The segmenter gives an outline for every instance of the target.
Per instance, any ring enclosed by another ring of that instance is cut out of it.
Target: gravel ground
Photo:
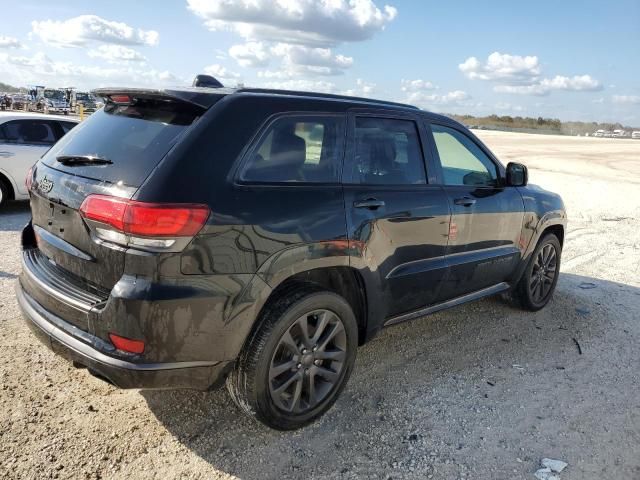
[[[241,415],[222,390],[209,393],[185,391],[120,391],[71,366],[41,346],[22,322],[13,291],[19,269],[19,230],[29,217],[26,204],[13,204],[0,215],[0,478],[336,478],[533,479],[543,457],[558,458],[570,464],[560,475],[563,480],[595,478],[640,479],[640,141],[578,138],[480,132],[484,140],[504,161],[517,160],[530,166],[530,180],[564,195],[570,219],[559,286],[551,305],[537,313],[520,312],[495,297],[384,330],[374,341],[359,350],[356,369],[342,397],[324,418],[300,432],[280,433],[266,429]]]

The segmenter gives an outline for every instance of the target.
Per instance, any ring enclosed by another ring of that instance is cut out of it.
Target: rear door
[[[450,272],[442,292],[444,300],[456,297],[510,280],[520,260],[519,244],[524,214],[523,200],[516,188],[504,186],[500,167],[483,147],[464,131],[453,126],[432,123],[430,127],[432,134],[434,155],[437,159],[438,176],[447,195],[452,213],[449,241],[446,254]]]
[[[349,147],[345,163],[344,186],[348,233],[351,248],[356,254],[354,261],[363,274],[374,281],[375,294],[382,296],[382,305],[389,305],[384,316],[389,317],[412,311],[437,302],[440,296],[439,287],[447,272],[445,257],[450,214],[446,195],[440,186],[429,184],[425,165],[423,131],[415,115],[392,112],[350,114]]]
[[[126,247],[93,238],[79,212],[82,203],[89,194],[100,194],[126,198],[131,198],[138,188],[169,150],[177,142],[201,112],[172,102],[140,99],[126,104],[110,104],[71,130],[52,147],[38,164],[34,173],[31,196],[32,219],[39,250],[58,266],[98,286],[110,290],[123,274]],[[89,156],[101,158],[110,162],[97,164],[59,161],[65,157],[80,158]]]
[[[55,124],[47,120],[37,119],[9,120],[0,126],[0,169],[7,173],[14,181],[20,195],[27,195],[24,179],[30,167],[34,165],[40,158],[57,140]]]

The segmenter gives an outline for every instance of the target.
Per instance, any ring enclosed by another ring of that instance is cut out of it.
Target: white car
[[[635,139],[640,139],[640,131],[634,131],[632,134],[632,138]]]
[[[7,112],[0,112],[0,208],[9,200],[18,200],[29,199],[25,184],[25,179],[29,170],[50,147],[66,133],[80,122],[73,118],[33,113]]]

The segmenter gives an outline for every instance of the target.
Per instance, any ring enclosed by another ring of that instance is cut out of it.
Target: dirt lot
[[[569,463],[561,479],[640,479],[640,147],[640,140],[592,139],[480,132],[483,139],[504,161],[517,160],[529,165],[531,181],[563,194],[570,217],[561,276],[555,298],[547,308],[535,314],[514,310],[499,299],[485,300],[389,329],[359,351],[356,369],[345,392],[330,413],[309,428],[292,434],[270,431],[241,416],[222,390],[213,393],[119,391],[58,359],[39,344],[21,320],[12,290],[19,270],[18,233],[28,217],[27,206],[16,204],[0,215],[0,478],[337,478],[532,479],[542,457],[559,458]]]

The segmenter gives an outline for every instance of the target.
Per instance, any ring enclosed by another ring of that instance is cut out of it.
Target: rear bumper
[[[38,339],[54,352],[82,366],[86,367],[94,374],[120,388],[162,389],[183,388],[207,390],[219,385],[228,371],[232,368],[234,362],[205,362],[201,361],[165,363],[138,363],[111,356],[107,353],[108,347],[104,341],[82,330],[47,311],[23,290],[19,281],[16,290],[16,296],[26,322]]]

